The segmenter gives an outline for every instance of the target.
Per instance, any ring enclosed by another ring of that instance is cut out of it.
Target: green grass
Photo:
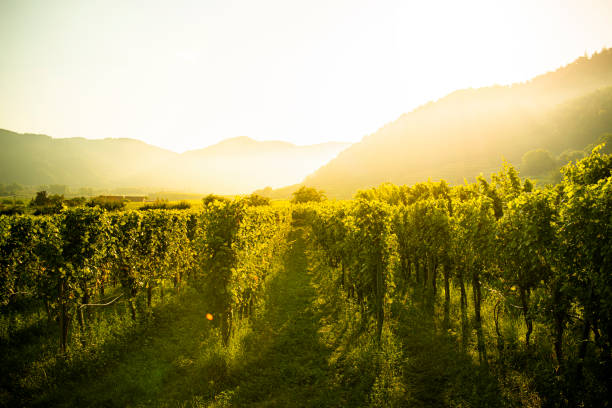
[[[232,395],[231,402],[237,406],[337,406],[341,403],[340,396],[334,386],[328,363],[329,350],[321,342],[318,335],[318,313],[314,305],[316,294],[310,283],[311,276],[308,274],[303,239],[297,236],[285,257],[284,266],[269,285],[268,294],[263,312],[255,318],[247,335],[241,339],[241,343],[243,355],[240,363],[232,369],[232,381],[225,390],[226,395]]]
[[[134,323],[121,303],[92,312],[93,323],[82,343],[78,328],[74,327],[69,356],[65,359],[57,355],[57,324],[47,324],[46,315],[33,305],[25,305],[19,315],[2,317],[0,347],[0,406],[74,407],[223,407],[227,406],[280,407],[474,407],[521,406],[538,407],[546,404],[539,397],[537,373],[547,373],[546,355],[534,357],[523,354],[520,340],[524,329],[522,320],[506,317],[502,329],[508,338],[519,338],[519,344],[507,343],[506,366],[499,366],[493,324],[486,324],[487,346],[492,363],[489,371],[479,366],[474,344],[474,333],[465,351],[461,346],[457,289],[452,291],[451,330],[442,330],[440,297],[433,318],[410,296],[405,304],[397,301],[388,307],[389,318],[384,328],[380,347],[373,339],[371,326],[362,326],[357,305],[329,291],[331,271],[316,251],[308,246],[302,232],[297,228],[291,234],[287,251],[279,257],[274,272],[266,282],[265,295],[251,319],[238,321],[228,346],[223,346],[216,323],[206,320],[207,300],[193,288],[185,287],[178,295],[168,288],[164,303],[156,295],[152,311],[145,312],[142,297],[138,321]],[[495,299],[484,298],[483,314],[491,315]],[[541,368],[528,367],[536,360]]]
[[[374,324],[370,321],[366,326],[362,325],[358,304],[348,300],[338,300],[338,296],[326,296],[330,291],[326,287],[338,285],[327,278],[332,275],[329,267],[319,261],[323,257],[315,251],[310,255],[321,292],[319,303],[325,312],[320,331],[326,342],[333,350],[331,358],[337,381],[342,387],[351,390],[345,406],[398,407],[487,407],[513,406],[513,402],[504,396],[503,388],[494,374],[479,366],[478,359],[471,351],[471,346],[464,352],[454,332],[442,330],[442,323],[423,309],[422,305],[409,299],[405,304],[397,300],[386,311],[387,317],[380,346],[374,342]],[[346,295],[341,292],[340,299]]]
[[[314,306],[316,294],[310,283],[302,237],[297,236],[278,266],[278,271],[267,283],[267,298],[251,321],[239,321],[228,347],[222,346],[218,329],[204,317],[207,310],[206,300],[196,292],[190,289],[162,304],[158,302],[149,316],[142,316],[138,324],[132,324],[126,313],[110,314],[116,317],[107,323],[96,325],[97,335],[107,341],[97,346],[92,345],[79,349],[78,338],[73,339],[72,355],[65,361],[55,356],[54,326],[47,327],[41,338],[45,341],[32,343],[32,352],[26,357],[25,350],[14,344],[6,347],[7,354],[3,355],[3,363],[9,360],[8,351],[18,351],[20,366],[12,365],[16,377],[7,391],[6,405],[61,406],[220,406],[227,403],[236,406],[341,406],[340,394],[335,390],[327,359],[330,352],[319,340],[317,311]],[[51,381],[45,381],[43,372],[51,373]],[[120,333],[111,333],[112,326]]]

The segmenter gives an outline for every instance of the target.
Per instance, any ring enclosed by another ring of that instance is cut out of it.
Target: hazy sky
[[[244,135],[260,140],[284,140],[299,144],[311,144],[332,140],[353,142],[429,100],[436,99],[456,89],[522,81],[564,65],[584,54],[612,45],[612,0],[548,1],[529,0],[491,1],[277,0],[118,1],[110,0],[0,0],[0,128],[23,132],[43,133],[56,137],[131,137],[177,151],[207,146],[226,138]]]

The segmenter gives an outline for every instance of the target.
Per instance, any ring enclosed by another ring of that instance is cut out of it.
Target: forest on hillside
[[[562,167],[561,182],[541,188],[506,162],[492,177],[453,187],[444,181],[399,186],[389,183],[358,192],[352,200],[328,201],[323,191],[304,187],[295,193],[292,202],[276,203],[254,197],[233,200],[210,195],[200,208],[129,210],[81,206],[60,209],[56,214],[0,216],[0,406],[345,406],[608,407],[612,374],[612,280],[612,158],[600,144],[585,158]]]
[[[605,49],[589,57],[580,57],[570,64],[555,71],[538,76],[529,81],[510,85],[458,90],[436,101],[432,101],[402,115],[343,151],[334,159],[304,179],[303,184],[323,189],[333,198],[350,198],[359,189],[374,187],[384,182],[410,185],[430,178],[436,181],[443,179],[454,185],[463,183],[465,178],[472,183],[480,173],[489,174],[495,171],[501,160],[506,160],[520,168],[524,155],[533,150],[547,150],[554,159],[561,158],[564,165],[586,146],[596,144],[608,133],[612,133],[612,49]],[[532,173],[530,168],[520,170],[524,175],[555,184],[560,181],[558,167],[552,173],[544,174]],[[294,191],[295,187],[278,190],[277,195],[283,196]]]

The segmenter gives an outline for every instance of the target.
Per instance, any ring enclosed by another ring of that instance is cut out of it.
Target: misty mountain
[[[283,142],[259,142],[247,137],[229,139],[212,146],[179,154],[130,139],[89,140],[80,138],[56,139],[41,135],[21,134],[0,130],[0,183],[47,184],[99,187],[141,187],[178,190],[189,192],[227,194],[247,193],[256,189],[273,197],[287,197],[297,186],[305,184],[325,190],[330,197],[350,197],[357,189],[372,187],[384,182],[411,184],[429,179],[445,179],[452,183],[462,183],[464,179],[471,180],[481,172],[487,174],[498,169],[503,159],[519,165],[524,154],[535,149],[544,149],[555,155],[582,149],[595,142],[605,133],[612,133],[612,50],[608,49],[589,57],[581,57],[566,66],[519,84],[460,90],[405,114],[354,144],[331,143],[309,146],[297,146]],[[271,192],[266,186],[276,187],[289,186]]]
[[[518,165],[523,154],[533,149],[544,148],[557,155],[565,150],[580,149],[597,140],[604,132],[612,132],[612,89],[607,87],[612,86],[612,49],[607,49],[588,58],[582,57],[560,69],[537,77],[525,83],[456,91],[437,101],[428,103],[398,118],[344,151],[301,183],[325,190],[331,197],[349,197],[358,189],[372,187],[384,182],[400,184],[413,184],[420,181],[444,179],[452,183],[462,183],[465,177],[470,180],[482,172],[486,174],[499,168],[503,158]],[[293,188],[288,187],[272,195],[287,195]]]
[[[114,139],[92,140],[81,138],[56,139],[45,135],[29,134],[22,134],[0,129],[0,183],[15,182],[28,185],[55,184],[65,184],[75,186],[106,187],[113,186],[114,182],[128,175],[142,171],[143,167],[149,168],[157,163],[169,161],[176,153],[149,145],[141,141],[130,139]]]
[[[277,141],[256,141],[247,137],[238,137],[225,140],[215,145],[202,149],[185,152],[158,166],[120,181],[121,185],[148,185],[152,176],[159,185],[168,186],[176,190],[187,191],[213,192],[219,194],[230,194],[247,193],[266,186],[275,187],[296,183],[335,157],[338,153],[347,148],[350,144],[333,142],[307,146],[297,146],[290,143]]]
[[[329,143],[307,146],[297,146],[290,143],[273,141],[259,142],[247,137],[229,139],[212,146],[179,154],[132,139],[114,139],[90,140],[82,138],[55,139],[44,135],[22,134],[0,129],[0,183],[17,183],[29,185],[63,184],[75,187],[85,186],[99,188],[133,187],[180,190],[200,193],[237,194],[268,186],[276,187],[297,182],[334,157],[350,144],[344,143]]]

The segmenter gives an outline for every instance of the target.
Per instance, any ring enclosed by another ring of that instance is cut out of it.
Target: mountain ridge
[[[461,183],[464,178],[471,179],[481,173],[496,169],[504,158],[516,163],[524,153],[532,149],[545,148],[550,150],[567,149],[580,149],[596,140],[601,134],[586,136],[579,140],[557,128],[554,121],[563,122],[563,109],[573,109],[570,102],[594,94],[593,101],[584,100],[584,104],[603,103],[605,114],[612,116],[606,95],[595,95],[600,91],[607,94],[606,87],[612,86],[612,49],[605,49],[589,58],[580,57],[570,64],[521,83],[457,90],[437,100],[426,103],[384,125],[375,132],[368,134],[298,184],[312,186],[327,191],[331,197],[348,198],[359,189],[372,187],[382,183],[411,184],[431,178],[436,179],[444,178],[453,183]],[[594,120],[606,124],[593,132],[611,131],[606,120],[589,111]],[[555,136],[563,135],[565,142],[553,140]],[[578,122],[579,117],[565,111]],[[589,129],[590,124],[582,123]]]
[[[54,138],[47,135],[32,133],[19,133],[0,128],[0,183],[15,182],[28,185],[59,184],[93,187],[115,187],[182,188],[203,193],[213,192],[231,194],[246,193],[269,184],[276,186],[292,181],[297,182],[309,172],[314,170],[350,144],[333,142],[314,145],[298,146],[283,141],[257,141],[246,136],[231,138],[203,148],[179,153],[149,144],[139,139],[122,138],[87,139],[82,137],[70,138]],[[237,174],[231,170],[231,166],[239,166],[241,161],[255,162],[259,165],[270,165],[270,161],[279,162],[288,151],[292,159],[303,163],[305,168],[299,176],[290,171],[277,168],[265,175],[271,178],[264,185],[258,177],[257,184],[229,179],[221,183],[203,178],[198,182],[200,172],[214,173],[214,179],[222,179],[227,172],[234,178],[247,179],[252,176],[245,172]],[[258,162],[255,156],[263,156],[269,163]],[[234,160],[232,164],[220,162],[220,158]],[[284,175],[277,180],[275,184],[275,172]],[[185,183],[175,177],[184,177]]]
[[[612,49],[605,49],[588,57],[584,56],[567,65],[520,83],[457,90],[435,101],[430,101],[402,115],[352,145],[333,142],[300,147],[283,141],[257,141],[246,136],[231,138],[203,148],[178,154],[131,138],[86,139],[82,138],[55,139],[45,135],[21,134],[32,139],[13,150],[5,142],[10,132],[13,142],[17,133],[0,129],[0,182],[19,182],[25,184],[59,183],[93,186],[100,185],[157,187],[226,194],[244,193],[269,186],[288,193],[294,187],[306,184],[325,190],[330,197],[349,198],[357,189],[368,188],[386,182],[410,184],[428,179],[446,179],[453,184],[496,169],[504,158],[516,164],[527,151],[542,148],[559,155],[565,150],[581,149],[597,140],[601,134],[612,131]],[[128,148],[129,144],[140,149],[137,155]],[[95,151],[79,149],[84,146],[96,146]]]

